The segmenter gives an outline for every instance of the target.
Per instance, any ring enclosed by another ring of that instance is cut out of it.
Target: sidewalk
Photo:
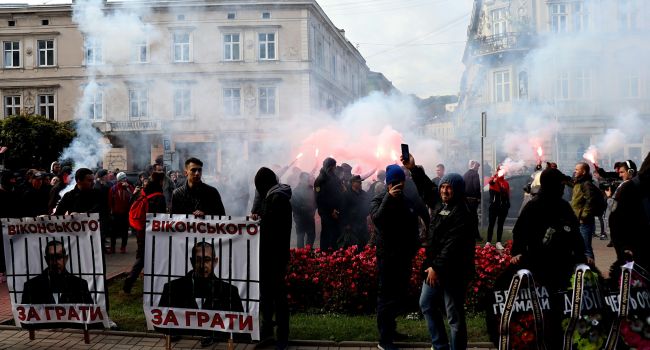
[[[0,349],[74,349],[138,350],[161,349],[165,347],[165,339],[155,334],[148,335],[131,334],[124,332],[99,332],[91,331],[90,344],[85,344],[83,340],[83,333],[76,331],[55,331],[45,330],[36,332],[35,340],[30,341],[28,332],[11,327],[0,326]],[[324,341],[292,341],[288,350],[333,350],[337,349],[356,350],[377,350],[376,343],[366,342],[343,342],[339,343]],[[227,343],[219,343],[207,348],[202,348],[198,339],[183,339],[172,344],[172,349],[202,349],[227,350]],[[415,350],[431,350],[430,345],[423,343],[402,344],[404,348]],[[235,344],[235,350],[252,350],[257,348],[255,344]],[[497,348],[485,346],[488,344],[476,344],[476,346],[469,345],[468,349],[479,350],[493,350]],[[262,349],[274,349],[271,347],[263,347]]]

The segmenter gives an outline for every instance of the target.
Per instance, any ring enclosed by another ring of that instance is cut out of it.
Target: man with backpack
[[[585,253],[588,264],[593,264],[595,258],[592,246],[592,238],[595,231],[595,217],[602,214],[606,205],[602,205],[604,198],[600,191],[593,182],[593,179],[591,174],[589,164],[580,161],[575,167],[573,191],[572,192],[571,206],[575,214],[579,221],[579,229],[585,245]]]
[[[130,226],[132,227],[136,234],[137,243],[136,260],[129,275],[124,282],[123,290],[126,294],[130,293],[133,286],[144,266],[146,215],[148,213],[166,213],[166,202],[163,193],[163,189],[164,173],[154,172],[151,175],[144,188],[141,192],[134,195],[132,204],[130,208],[128,217]]]
[[[117,182],[109,189],[108,198],[108,205],[112,221],[112,234],[110,240],[110,247],[107,252],[110,254],[115,253],[117,237],[121,238],[121,242],[120,253],[125,253],[128,238],[129,220],[129,211],[131,204],[131,199],[134,188],[131,184],[128,183],[126,174],[123,171],[117,174]]]

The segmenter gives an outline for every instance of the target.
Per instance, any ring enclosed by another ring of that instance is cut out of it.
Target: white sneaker
[[[491,243],[490,242],[486,242],[485,245],[485,247],[490,247],[491,245]]]
[[[496,245],[495,244],[497,250],[503,250],[504,248],[502,244],[500,243],[502,242],[497,242]]]

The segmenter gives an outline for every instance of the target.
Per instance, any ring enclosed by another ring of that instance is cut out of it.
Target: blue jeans
[[[589,223],[580,224],[579,229],[584,242],[585,248],[585,255],[594,259],[594,255],[592,247],[592,238],[596,228],[594,219]]]
[[[435,350],[463,350],[467,348],[467,329],[464,306],[465,300],[465,287],[461,286],[443,285],[439,284],[432,288],[424,281],[419,303],[423,314],[425,318],[431,338],[432,345]],[[451,343],[449,342],[443,319],[443,313],[446,312],[451,334]]]

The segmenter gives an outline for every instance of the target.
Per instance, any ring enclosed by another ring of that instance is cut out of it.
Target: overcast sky
[[[472,0],[317,0],[321,6],[336,26],[345,30],[349,40],[358,47],[371,70],[381,72],[402,92],[408,94],[415,94],[423,98],[434,95],[457,94],[463,69],[461,61],[472,4]],[[29,4],[56,3],[71,3],[67,0],[28,0]],[[26,0],[0,0],[0,3],[24,3]]]

